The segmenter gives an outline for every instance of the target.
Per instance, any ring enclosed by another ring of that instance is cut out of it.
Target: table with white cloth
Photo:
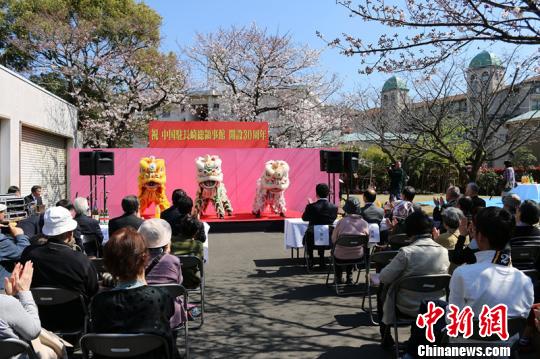
[[[300,218],[289,218],[284,220],[284,241],[285,249],[291,249],[291,257],[292,259],[295,248],[298,259],[299,255],[299,249],[303,247],[303,238],[309,223],[304,221]],[[314,239],[315,245],[322,246],[330,246],[329,229],[329,225],[316,225],[314,228]],[[369,224],[369,245],[371,246],[380,242],[379,230],[379,226],[376,224]],[[334,221],[335,226],[339,221]]]
[[[540,202],[540,184],[518,184],[518,186],[511,190],[510,193],[515,194],[516,194],[520,197],[521,201],[527,200],[527,199],[536,201],[537,203]]]
[[[205,263],[208,263],[209,251],[209,239],[208,235],[210,227],[209,223],[203,222],[202,221],[204,228],[206,240],[203,244],[203,258]],[[103,246],[109,240],[108,225],[106,224],[100,224],[100,228],[102,232],[103,236]]]

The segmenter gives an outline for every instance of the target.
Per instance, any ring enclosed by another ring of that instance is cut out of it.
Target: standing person
[[[504,187],[503,191],[501,195],[503,197],[507,195],[516,185],[515,176],[515,172],[513,167],[511,161],[508,160],[504,162],[505,168],[504,172],[503,173],[502,178],[504,182]]]
[[[5,217],[5,212],[7,208],[4,204],[0,204],[0,283],[0,289],[4,289],[4,278],[9,277],[13,264],[13,262],[19,259],[24,249],[31,244],[27,236],[26,236],[21,228],[3,224]]]
[[[315,247],[314,240],[314,234],[313,230],[315,225],[332,225],[337,217],[338,208],[328,200],[329,192],[329,186],[323,183],[321,183],[316,185],[316,191],[317,201],[312,203],[310,198],[302,216],[302,220],[309,222],[308,227],[303,239],[303,243],[307,248],[307,252],[309,260],[309,266],[313,267],[313,251]],[[324,256],[325,247],[317,247],[320,260],[319,264],[321,269],[325,269]]]
[[[79,197],[74,200],[73,206],[76,213],[75,220],[78,224],[78,228],[80,232],[84,250],[88,256],[97,257],[102,251],[103,234],[98,221],[88,216],[89,208],[87,198]]]
[[[124,212],[121,216],[114,218],[109,221],[109,228],[108,226],[109,238],[117,229],[128,227],[128,226],[138,230],[140,226],[144,220],[138,216],[139,204],[138,198],[134,195],[128,195],[122,199],[121,205]]]
[[[43,201],[41,195],[42,191],[42,187],[38,185],[35,185],[31,187],[31,192],[28,196],[24,197],[25,202],[29,210],[27,211],[32,212],[36,209],[37,206],[41,206],[43,205]]]
[[[394,165],[388,169],[388,174],[390,178],[390,195],[391,199],[401,199],[401,194],[402,190],[405,185],[407,180],[407,176],[405,172],[401,166],[401,161],[397,160]]]
[[[8,188],[7,194],[11,194],[17,197],[19,197],[21,196],[19,187],[18,187],[14,185]]]

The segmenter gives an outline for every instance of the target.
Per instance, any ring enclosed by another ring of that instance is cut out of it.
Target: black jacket
[[[171,227],[173,236],[182,236],[180,225],[181,221],[188,215],[180,213],[178,209],[174,206],[170,207],[161,213],[160,218],[168,222]],[[203,243],[205,242],[206,238],[204,230],[204,226],[201,221],[197,221],[197,225],[198,229],[197,233],[194,238],[194,239],[199,241]]]
[[[515,226],[512,234],[511,245],[518,245],[535,244],[540,245],[540,229],[534,226]],[[532,238],[528,238],[520,240],[518,237],[534,237]]]
[[[335,205],[331,203],[326,199],[319,199],[318,201],[307,205],[304,212],[302,216],[302,220],[309,222],[309,226],[318,225],[328,225],[333,224],[337,216],[338,209]]]
[[[119,229],[127,227],[132,227],[137,231],[144,220],[134,214],[123,214],[123,215],[112,219],[109,221],[108,230],[109,236]]]
[[[30,195],[29,195],[25,197],[24,198],[26,204],[32,203],[34,200],[34,199],[31,193]],[[42,197],[38,197],[40,198],[37,198],[36,203],[37,205],[41,205],[43,204]]]
[[[33,261],[34,271],[32,281],[32,287],[56,287],[68,289],[81,293],[88,300],[98,292],[98,275],[93,265],[84,253],[75,251],[64,243],[48,243],[41,245],[31,245],[24,250],[21,257],[23,263],[29,260]],[[39,309],[42,326],[53,331],[67,328],[80,328],[84,322],[84,314],[81,310],[80,300],[63,304],[41,307]]]
[[[456,207],[457,203],[457,200],[453,199],[455,200],[451,200],[446,203],[444,203],[441,207],[437,206],[434,208],[433,215],[433,220],[441,223],[441,228],[445,228],[442,225],[442,212],[446,209],[452,207]]]
[[[473,204],[473,208],[481,207],[485,208],[486,207],[486,203],[484,199],[483,199],[478,196],[474,196],[472,197],[471,197]]]
[[[74,219],[78,224],[78,229],[81,235],[95,235],[97,238],[100,245],[103,241],[103,234],[99,225],[98,221],[88,216],[84,215],[77,215]]]
[[[380,224],[384,216],[384,209],[380,208],[379,208],[373,204],[369,204],[361,208],[360,213],[362,217],[366,222]]]

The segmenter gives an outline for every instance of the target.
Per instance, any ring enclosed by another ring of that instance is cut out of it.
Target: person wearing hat
[[[44,213],[44,224],[42,232],[47,238],[47,243],[31,245],[24,250],[20,260],[24,262],[31,260],[34,264],[34,273],[32,287],[53,287],[69,289],[81,293],[86,299],[90,299],[98,290],[98,276],[94,267],[86,255],[81,252],[74,250],[74,231],[77,227],[77,222],[73,219],[69,210],[63,207],[51,207]],[[77,301],[59,306],[49,306],[40,308],[40,315],[44,327],[53,331],[59,327],[71,324],[76,325],[84,321],[84,313],[77,312],[81,303]]]
[[[5,223],[5,213],[7,209],[6,205],[0,203],[0,284],[0,289],[4,289],[4,278],[9,277],[14,262],[20,258],[23,251],[30,243],[28,238],[22,229]]]
[[[148,284],[182,284],[183,280],[180,261],[178,257],[170,254],[172,229],[168,222],[162,219],[156,218],[145,220],[138,229],[139,234],[141,234],[145,241],[149,252],[149,257],[145,271],[145,277]],[[182,309],[183,305],[181,299],[176,299],[175,304],[175,312],[170,321],[171,328],[175,328],[185,321],[186,316]]]
[[[332,242],[335,244],[338,238],[342,235],[350,235],[369,236],[369,227],[368,222],[365,221],[360,214],[361,206],[360,201],[354,197],[350,197],[345,203],[343,207],[345,214],[343,218],[338,222],[332,234]],[[334,255],[336,263],[344,264],[351,261],[355,262],[364,256],[364,247],[345,247],[336,245],[334,251]],[[346,284],[352,284],[352,273],[353,265],[348,265],[345,267],[346,271]],[[342,278],[343,266],[336,266],[336,283],[341,284],[342,282]]]

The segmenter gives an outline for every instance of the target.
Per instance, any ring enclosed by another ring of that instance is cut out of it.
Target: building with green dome
[[[408,95],[409,89],[407,85],[406,81],[394,75],[387,80],[385,82],[381,91],[381,101],[383,110],[402,110],[409,101],[409,97]]]

